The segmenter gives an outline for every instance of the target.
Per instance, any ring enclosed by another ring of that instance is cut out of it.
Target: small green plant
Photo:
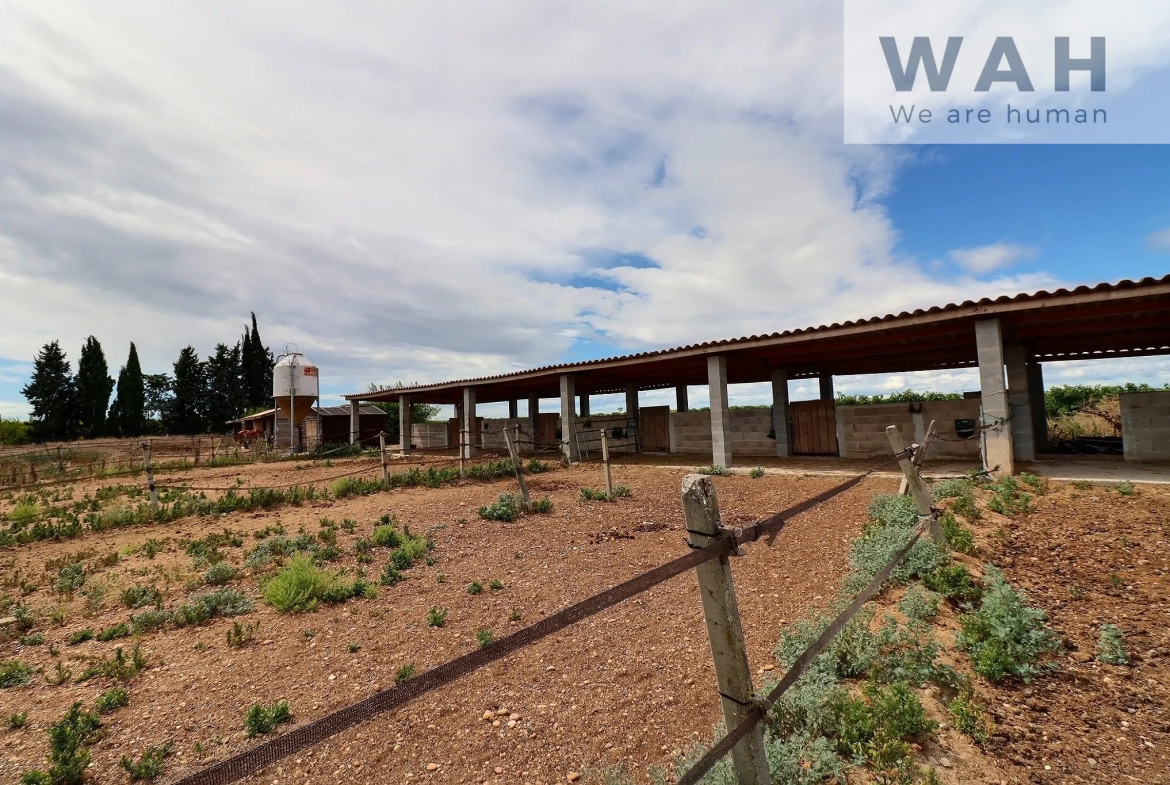
[[[1116,624],[1106,623],[1101,628],[1097,648],[1097,659],[1102,662],[1113,665],[1125,665],[1129,663],[1129,658],[1122,631]]]
[[[596,490],[590,487],[581,487],[579,494],[580,501],[607,501],[609,497],[607,495],[604,490]]]
[[[226,641],[229,648],[242,648],[254,639],[259,624],[250,622],[243,625],[236,620],[228,630],[226,634]]]
[[[1121,481],[1115,487],[1116,491],[1122,496],[1126,496],[1134,494],[1136,489],[1134,483],[1130,481]]]
[[[404,580],[405,576],[398,570],[392,562],[386,565],[381,573],[380,580],[381,585],[388,586],[392,586]]]
[[[225,585],[237,576],[237,571],[231,564],[226,561],[220,561],[210,566],[205,573],[203,577],[203,582],[208,585],[221,586]]]
[[[521,621],[522,617],[517,607],[513,606],[508,616],[508,620],[512,622],[516,622]]]
[[[939,594],[957,606],[970,606],[979,600],[982,595],[982,589],[974,583],[965,565],[961,564],[950,564],[941,566],[932,571],[922,575],[922,583],[926,588]]]
[[[146,586],[136,585],[124,590],[121,595],[121,603],[130,608],[138,608],[150,606],[160,607],[162,602],[162,595],[158,588],[153,585]]]
[[[446,582],[446,574],[442,573],[436,573],[436,583],[442,584]]]
[[[478,581],[474,581],[466,587],[467,594],[475,596],[483,593],[483,585]]]
[[[22,728],[26,726],[28,717],[28,713],[26,710],[25,712],[12,714],[7,719],[6,723],[8,728],[14,730]]]
[[[990,735],[989,723],[985,715],[985,706],[977,700],[971,685],[967,682],[957,696],[951,700],[947,708],[953,724],[956,729],[970,737],[977,744],[982,744],[986,742]]]
[[[253,704],[246,713],[244,725],[249,737],[269,733],[280,724],[291,721],[292,717],[288,702],[283,700],[267,706],[259,702]]]
[[[1124,583],[1116,571],[1112,571],[1109,575],[1108,580],[1110,586],[1114,588],[1120,588]]]
[[[987,504],[987,508],[992,511],[1008,517],[1012,517],[1029,512],[1031,508],[1031,495],[1019,490],[1019,485],[1015,477],[1008,475],[987,486],[993,493]]]
[[[1074,481],[1072,484],[1073,487],[1078,490],[1089,490],[1093,488],[1092,482],[1083,481]]]
[[[72,670],[60,660],[57,660],[53,672],[45,676],[47,683],[53,686],[59,686],[68,682],[72,677]]]
[[[765,475],[765,470],[761,467],[757,466],[750,471],[749,476],[754,479],[762,479]]]
[[[147,540],[141,547],[141,552],[149,559],[153,560],[160,553],[166,550],[166,542],[151,538]]]
[[[34,646],[43,644],[45,640],[43,634],[39,633],[34,633],[22,636],[17,641],[23,646]]]
[[[339,575],[317,568],[306,553],[297,553],[283,569],[263,584],[262,593],[266,601],[282,613],[312,611],[322,602],[342,602],[353,597],[366,596],[366,584],[360,580],[352,583],[346,582]]]
[[[94,638],[94,633],[92,629],[83,629],[74,632],[70,635],[66,643],[71,646],[75,646]]]
[[[49,729],[49,769],[45,772],[34,770],[23,773],[22,780],[23,785],[80,785],[85,778],[85,772],[90,763],[91,757],[87,747],[102,723],[97,713],[83,712],[81,702],[75,702],[63,718],[53,723]]]
[[[951,548],[959,553],[970,554],[975,551],[974,535],[971,529],[959,523],[955,515],[948,510],[940,517],[939,522],[948,543]]]
[[[354,643],[350,643],[347,648],[348,648],[349,653],[353,654],[359,652],[362,647],[358,644]]]
[[[395,675],[395,684],[401,684],[407,681],[415,675],[415,665],[412,663],[408,663],[398,668]]]
[[[548,496],[532,502],[532,512],[538,514],[544,514],[552,511],[553,507],[552,501]]]
[[[128,705],[129,701],[129,695],[128,691],[122,688],[113,688],[101,694],[97,699],[95,703],[95,707],[99,713],[108,713],[120,708]]]
[[[97,633],[95,637],[98,641],[105,642],[119,638],[128,637],[131,632],[129,624],[123,622],[104,629]]]
[[[1032,488],[1038,495],[1046,493],[1047,490],[1045,482],[1042,478],[1034,474],[1026,472],[1023,472],[1018,475],[1019,480]]]
[[[544,473],[550,470],[551,468],[549,463],[531,457],[526,463],[524,467],[525,473],[534,474]]]
[[[493,504],[485,506],[479,508],[478,513],[482,519],[510,522],[515,520],[520,514],[520,500],[516,495],[505,492],[499,495]]]
[[[58,572],[56,587],[57,592],[62,594],[71,593],[82,586],[85,582],[86,576],[83,566],[79,563],[71,563],[61,568]]]
[[[729,468],[725,466],[712,464],[712,465],[697,468],[696,472],[700,474],[712,476],[728,476],[732,473]]]
[[[973,492],[969,487],[966,491],[955,497],[949,508],[950,511],[962,516],[968,520],[976,520],[980,518],[981,514],[977,506]]]
[[[146,610],[138,614],[131,616],[131,624],[133,635],[146,634],[162,628],[171,621],[172,615],[170,611],[156,608]]]
[[[114,654],[110,658],[96,662],[84,670],[78,678],[79,683],[94,677],[102,677],[117,681],[129,681],[136,677],[147,664],[145,657],[142,653],[139,645],[135,644],[131,650],[131,654],[127,656],[121,647],[116,648]]]
[[[494,640],[494,634],[491,630],[485,629],[481,629],[477,631],[476,636],[479,648],[486,648],[492,644]]]
[[[17,659],[11,659],[0,662],[0,688],[9,688],[27,685],[31,680],[34,669]]]
[[[503,583],[499,580],[495,578],[491,578],[488,585],[491,591],[495,592],[503,590],[505,588]]]
[[[173,746],[173,742],[168,742],[160,747],[151,747],[146,749],[137,761],[127,756],[121,757],[120,766],[127,771],[131,781],[145,780],[150,781],[162,774],[165,769],[165,759],[170,753]]]
[[[1059,649],[1061,644],[1059,636],[1044,626],[1045,614],[1042,610],[1024,605],[1025,597],[1008,584],[1002,572],[988,564],[985,568],[985,583],[987,587],[978,610],[960,617],[962,631],[956,641],[959,647],[969,652],[975,671],[992,681],[1000,681],[1012,675],[1027,682],[1043,669],[1039,658]]]
[[[1075,600],[1080,600],[1086,598],[1086,593],[1083,588],[1073,583],[1069,588],[1070,597]]]
[[[939,608],[939,596],[923,589],[917,584],[912,584],[899,602],[897,607],[910,619],[920,621],[932,618],[938,614]]]
[[[427,616],[427,624],[431,627],[443,627],[445,623],[448,613],[448,609],[440,609],[433,605],[429,610]]]
[[[392,524],[386,524],[375,527],[372,537],[373,546],[380,547],[397,548],[402,542],[401,537],[396,527]]]

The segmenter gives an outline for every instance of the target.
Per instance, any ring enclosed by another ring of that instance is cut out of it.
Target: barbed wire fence
[[[393,710],[688,571],[696,569],[728,733],[715,743],[679,780],[679,785],[695,785],[725,756],[731,752],[739,785],[764,785],[770,781],[764,756],[761,723],[784,692],[793,686],[842,629],[878,591],[925,531],[943,541],[938,525],[939,514],[917,469],[929,441],[904,447],[896,426],[886,428],[894,458],[782,511],[744,527],[728,527],[722,521],[714,482],[706,475],[688,475],[683,479],[682,499],[690,552],[583,600],[480,649],[444,663],[418,675],[208,767],[172,780],[175,785],[227,785],[381,714]],[[730,557],[744,555],[743,546],[764,538],[771,546],[790,520],[846,492],[892,464],[899,463],[919,507],[920,521],[905,544],[793,663],[776,686],[763,698],[753,694],[745,645],[730,567]],[[510,459],[518,465],[518,451],[510,444]]]

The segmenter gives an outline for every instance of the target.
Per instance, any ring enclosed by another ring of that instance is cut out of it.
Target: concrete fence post
[[[729,557],[725,554],[699,565],[696,569],[699,589],[711,647],[725,722],[728,729],[734,729],[750,716],[753,698],[750,669],[730,565]],[[689,544],[701,548],[720,536],[719,527],[721,519],[715,486],[708,476],[694,474],[685,476],[682,482],[683,508]],[[762,727],[758,724],[732,749],[733,763],[739,785],[767,785],[770,781]]]

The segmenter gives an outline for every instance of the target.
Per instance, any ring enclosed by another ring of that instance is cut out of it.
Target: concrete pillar
[[[508,403],[508,419],[518,419],[518,399],[510,399]]]
[[[730,467],[732,462],[730,412],[728,400],[726,358],[722,356],[708,357],[709,394],[712,437],[712,465]]]
[[[772,370],[771,379],[773,400],[772,419],[775,435],[775,445],[776,455],[780,457],[792,457],[791,420],[789,404],[788,373],[785,369]]]
[[[535,449],[537,445],[535,444],[538,432],[539,396],[534,394],[528,396],[528,409],[527,413],[528,421],[528,430],[533,443],[532,448]]]
[[[820,400],[835,400],[833,378],[831,374],[821,374],[819,377],[819,396]]]
[[[575,383],[572,374],[561,374],[560,379],[560,410],[561,448],[564,459],[568,462],[572,462],[577,459],[576,441],[574,437],[576,416],[575,415]]]
[[[350,400],[350,445],[357,444],[360,439],[360,402],[356,400]]]
[[[476,390],[472,387],[464,387],[463,392],[463,403],[461,409],[461,419],[459,423],[460,429],[465,432],[462,440],[464,445],[462,458],[471,458],[479,453],[475,445],[476,399]]]
[[[583,393],[578,395],[579,406],[578,407],[578,414],[583,418],[590,416],[590,395]]]
[[[406,455],[410,450],[411,439],[412,413],[411,405],[409,396],[403,395],[399,395],[399,419],[400,441],[400,451],[402,455]]]
[[[676,388],[676,411],[681,413],[689,411],[688,393],[688,389],[686,385],[678,385]]]
[[[1029,392],[1032,415],[1032,425],[1035,448],[1036,453],[1047,452],[1049,446],[1042,366],[1039,362],[1030,362],[1027,367]]]
[[[639,391],[636,383],[627,383],[625,391],[626,401],[626,410],[627,416],[633,420],[636,426],[640,423]]]
[[[1030,401],[1029,379],[1027,368],[1027,352],[1024,346],[1011,346],[1004,349],[1004,356],[1008,389],[1008,399],[1011,418],[1009,422],[1012,437],[1013,453],[1016,460],[1025,461],[1034,461],[1036,452],[1033,428],[1033,414]]]
[[[989,319],[975,322],[975,333],[981,391],[982,423],[986,428],[981,432],[986,467],[999,475],[1014,474],[1014,456],[1012,444],[1012,433],[1008,419],[1010,415],[1004,368],[1004,356],[999,319]]]

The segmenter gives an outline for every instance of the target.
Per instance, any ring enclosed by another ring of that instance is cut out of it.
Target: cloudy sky
[[[839,2],[599,2],[387,3],[199,2],[4,3],[0,8],[0,415],[26,414],[19,390],[42,343],[59,338],[72,360],[89,333],[101,339],[115,373],[133,339],[148,371],[164,371],[188,342],[204,354],[238,336],[251,310],[275,352],[292,342],[322,368],[323,389],[330,395],[384,383],[476,376],[562,361],[823,323],[984,296],[1167,273],[1170,248],[1170,155],[1164,147],[847,146],[842,143],[842,20]],[[1052,365],[1046,381],[1170,381],[1166,360]],[[974,377],[962,374],[840,380],[838,389],[971,388]],[[1170,63],[1166,49],[1136,64],[1153,73]]]

